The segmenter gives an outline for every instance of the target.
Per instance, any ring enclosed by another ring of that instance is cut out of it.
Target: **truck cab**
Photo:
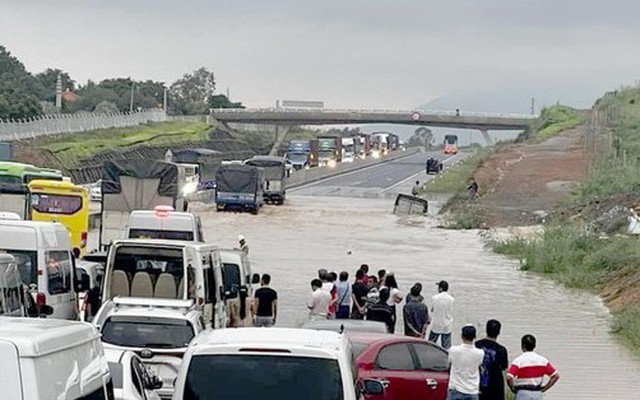
[[[282,205],[286,198],[287,175],[286,166],[286,161],[283,157],[267,156],[255,156],[250,159],[246,160],[245,164],[257,167],[263,169],[264,179],[263,195],[265,201],[273,203],[273,204]]]

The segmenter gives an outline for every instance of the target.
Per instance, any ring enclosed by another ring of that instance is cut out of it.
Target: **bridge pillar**
[[[277,155],[278,151],[281,146],[284,139],[290,130],[292,125],[275,125],[275,141],[273,146],[269,154],[269,155],[273,156]]]
[[[486,142],[486,144],[490,147],[494,146],[493,140],[492,139],[489,134],[487,129],[480,129],[480,131]]]

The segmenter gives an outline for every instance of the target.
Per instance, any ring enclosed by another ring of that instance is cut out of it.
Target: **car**
[[[155,375],[151,374],[145,366],[139,356],[130,350],[124,352],[107,349],[105,352],[113,384],[113,388],[115,400],[160,400],[160,398],[154,390],[162,388],[164,382]]]
[[[185,355],[175,386],[174,400],[192,399],[213,400],[258,399],[356,400],[365,392],[370,395],[384,393],[382,382],[370,380],[358,381],[354,370],[353,355],[348,337],[334,332],[286,328],[240,328],[233,329],[209,330],[201,334],[192,341]]]
[[[437,159],[436,159],[432,157],[427,160],[426,165],[426,173],[429,174],[436,174],[440,173],[443,169],[443,163]]]
[[[445,400],[447,396],[449,376],[448,352],[444,348],[420,338],[395,335],[358,332],[347,333],[351,341],[358,371],[359,378],[365,380],[381,381],[385,387],[383,395],[365,395],[365,400],[411,400],[415,399],[432,400]]]
[[[99,328],[102,335],[102,343],[106,351],[118,351],[122,354],[126,351],[133,351],[137,353],[152,375],[160,377],[164,383],[162,387],[156,391],[161,399],[170,399],[173,393],[173,383],[177,375],[184,354],[190,341],[198,334],[204,330],[204,323],[201,311],[196,308],[192,300],[129,298],[116,297],[105,302],[92,322]]]
[[[308,321],[300,328],[307,329],[322,330],[331,331],[339,333],[362,332],[378,333],[382,334],[387,333],[387,328],[385,323],[376,321],[345,319],[332,319],[328,320]]]
[[[82,284],[83,288],[89,288],[100,287],[104,273],[104,267],[101,263],[83,260],[76,260],[76,274],[77,278]],[[82,291],[78,293],[78,302],[80,306],[79,317],[80,321],[85,321],[86,317],[85,314],[87,307],[87,291]]]

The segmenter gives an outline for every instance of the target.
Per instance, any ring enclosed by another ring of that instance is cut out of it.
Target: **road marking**
[[[403,184],[412,179],[425,173],[425,171],[421,171],[389,187],[383,189],[382,192],[383,193],[393,189]],[[459,153],[453,156],[450,156],[442,161],[443,164],[447,163],[451,161],[464,154],[466,153]]]

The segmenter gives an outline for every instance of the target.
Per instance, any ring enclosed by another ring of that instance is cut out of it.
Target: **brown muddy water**
[[[223,247],[235,247],[237,234],[244,234],[247,238],[254,272],[272,274],[272,285],[279,293],[279,325],[292,327],[304,322],[306,315],[305,303],[310,293],[309,283],[319,268],[350,272],[350,281],[361,263],[368,263],[374,272],[381,268],[393,271],[404,293],[416,282],[423,282],[423,293],[427,298],[436,293],[435,282],[444,279],[449,281],[451,294],[456,298],[454,344],[461,342],[455,333],[465,324],[472,323],[483,333],[486,319],[497,318],[503,323],[503,333],[500,339],[508,348],[510,360],[519,354],[519,338],[527,332],[538,337],[538,351],[549,358],[561,373],[561,382],[546,395],[545,399],[640,399],[640,361],[618,343],[610,331],[610,315],[597,296],[567,289],[539,277],[519,271],[515,263],[485,249],[477,231],[457,231],[438,229],[436,220],[431,217],[397,217],[391,214],[392,200],[385,199],[291,196],[283,207],[265,206],[259,215],[221,212],[201,206],[197,211],[202,216],[207,240]],[[397,330],[402,333],[400,321]]]

